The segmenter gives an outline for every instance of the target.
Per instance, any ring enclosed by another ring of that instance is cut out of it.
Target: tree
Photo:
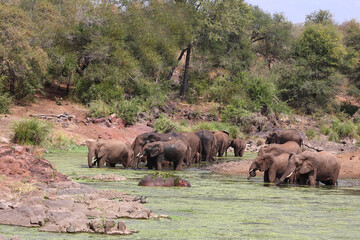
[[[308,115],[317,110],[329,110],[329,107],[333,101],[336,87],[338,83],[339,75],[338,73],[342,66],[344,57],[346,53],[345,49],[341,42],[340,35],[335,26],[320,24],[307,24],[301,36],[294,42],[293,51],[293,56],[294,64],[290,65],[286,65],[281,69],[277,70],[281,75],[278,85],[283,100],[288,101],[289,105],[296,108],[303,109]]]
[[[342,24],[341,28],[343,31],[344,36],[343,39],[344,43],[347,48],[348,52],[349,52],[353,54],[352,63],[347,70],[347,72],[352,80],[354,80],[358,87],[359,89],[360,87],[360,23],[353,19],[353,20],[346,22]]]
[[[11,95],[13,95],[18,99],[26,97],[31,97],[36,90],[41,87],[43,74],[45,74],[48,63],[48,58],[45,51],[32,40],[37,38],[34,30],[32,21],[26,16],[22,10],[10,4],[0,4],[0,71],[1,75],[5,75],[8,82],[7,86]]]
[[[302,35],[294,44],[294,56],[297,60],[300,65],[304,65],[308,67],[313,71],[314,77],[321,78],[328,77],[332,70],[341,67],[343,57],[346,53],[344,47],[341,42],[340,35],[336,28],[330,25],[324,25],[314,24],[312,25],[307,25]]]
[[[196,50],[199,58],[203,58],[204,54],[213,67],[224,67],[232,64],[246,61],[247,55],[245,54],[239,54],[239,46],[246,46],[244,39],[245,34],[252,20],[251,8],[242,0],[230,0],[226,1],[220,0],[215,1],[207,0],[195,1],[197,2],[188,1],[187,4],[192,7],[194,13],[196,13],[193,21],[189,23],[194,24],[191,40],[186,46],[187,58],[184,68],[184,76],[181,89],[181,96],[184,97],[186,93],[188,82],[188,74],[191,57],[191,53],[195,53]]]
[[[264,57],[267,62],[268,68],[270,69],[273,62],[279,60],[285,59],[289,53],[291,41],[293,40],[291,36],[292,26],[290,22],[286,21],[285,17],[281,14],[277,14],[271,15],[262,11],[259,7],[256,6],[252,8],[253,14],[255,18],[251,26],[251,38],[253,45],[254,51]]]
[[[334,21],[333,16],[328,10],[321,10],[320,8],[320,10],[312,12],[312,13],[306,16],[306,24],[325,24],[334,25]]]

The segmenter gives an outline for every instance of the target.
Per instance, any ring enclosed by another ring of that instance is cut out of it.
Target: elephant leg
[[[299,178],[299,184],[302,185],[306,185],[307,180],[307,176],[305,175],[300,175]]]
[[[276,171],[272,169],[271,168],[268,172],[268,176],[269,182],[275,182],[276,178]]]
[[[183,160],[179,160],[181,161],[174,161],[174,170],[175,170],[179,171],[182,170],[182,166]]]
[[[246,149],[243,149],[239,151],[239,156],[242,157],[243,157],[244,151]]]
[[[313,174],[309,174],[308,176],[309,184],[311,186],[316,186],[316,175],[312,173]]]
[[[160,170],[158,171],[162,170],[162,161],[157,161],[156,164],[156,170]]]
[[[98,161],[98,168],[102,168],[103,167],[105,162],[107,158],[107,154],[105,154],[105,155],[101,157]]]
[[[264,174],[264,182],[270,182],[269,178],[269,174],[268,171],[265,171]]]

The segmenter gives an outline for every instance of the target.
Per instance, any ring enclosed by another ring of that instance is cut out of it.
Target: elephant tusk
[[[290,178],[288,177],[292,176],[293,172],[292,172],[285,178]]]
[[[135,156],[138,157],[139,157],[140,153],[139,153]]]
[[[254,169],[250,169],[249,172],[250,174],[253,170],[254,172]]]

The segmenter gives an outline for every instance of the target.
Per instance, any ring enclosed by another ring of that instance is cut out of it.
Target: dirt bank
[[[134,231],[129,230],[123,221],[118,221],[118,218],[128,218],[143,219],[158,218],[159,216],[147,209],[140,203],[144,199],[140,197],[131,196],[114,191],[107,191],[99,190],[74,182],[64,175],[60,173],[52,166],[50,162],[44,159],[35,151],[27,147],[0,143],[0,194],[2,197],[0,200],[0,224],[14,225],[30,227],[39,227],[40,231],[61,232],[66,232],[70,233],[79,232],[83,232],[113,234],[130,234]]]

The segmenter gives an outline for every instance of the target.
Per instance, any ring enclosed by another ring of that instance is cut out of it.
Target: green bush
[[[0,95],[0,114],[2,113],[7,114],[5,113],[9,113],[9,108],[11,101],[11,99],[7,93],[5,93]]]
[[[113,113],[113,110],[111,106],[110,106],[102,100],[93,100],[95,101],[91,101],[89,105],[90,116],[93,117],[104,117],[108,116]]]
[[[136,123],[136,118],[139,113],[141,110],[141,101],[140,101],[136,99],[131,99],[133,100],[123,100],[115,103],[114,106],[115,111],[116,115],[120,117],[128,124],[132,125]]]
[[[156,131],[162,133],[168,133],[173,131],[176,129],[176,125],[173,120],[172,120],[165,115],[164,114],[160,114],[159,118],[156,121],[153,127],[154,131]]]
[[[246,100],[242,98],[236,98],[234,99],[233,99],[231,104],[227,105],[221,113],[221,117],[223,122],[226,122],[237,125],[240,125],[241,121],[241,118],[245,116],[245,117],[250,116],[251,112],[246,109]]]
[[[29,118],[31,119],[24,119],[17,121],[13,123],[12,128],[14,132],[14,142],[18,144],[23,144],[40,145],[44,143],[52,129],[52,125],[51,123],[42,121],[34,118]]]
[[[308,139],[311,140],[315,139],[316,135],[317,135],[315,130],[311,128],[308,129],[307,128],[305,133]]]
[[[50,151],[53,152],[64,150],[70,151],[79,146],[76,144],[75,140],[69,137],[65,134],[62,132],[58,132],[51,138],[50,138],[46,145],[47,148],[50,148]]]
[[[346,137],[359,139],[360,133],[360,124],[355,124],[353,121],[349,120],[343,122],[337,119],[332,122],[332,123],[330,127],[322,126],[320,129],[321,132],[329,137],[329,140],[332,141],[339,142],[341,138],[346,138]]]

